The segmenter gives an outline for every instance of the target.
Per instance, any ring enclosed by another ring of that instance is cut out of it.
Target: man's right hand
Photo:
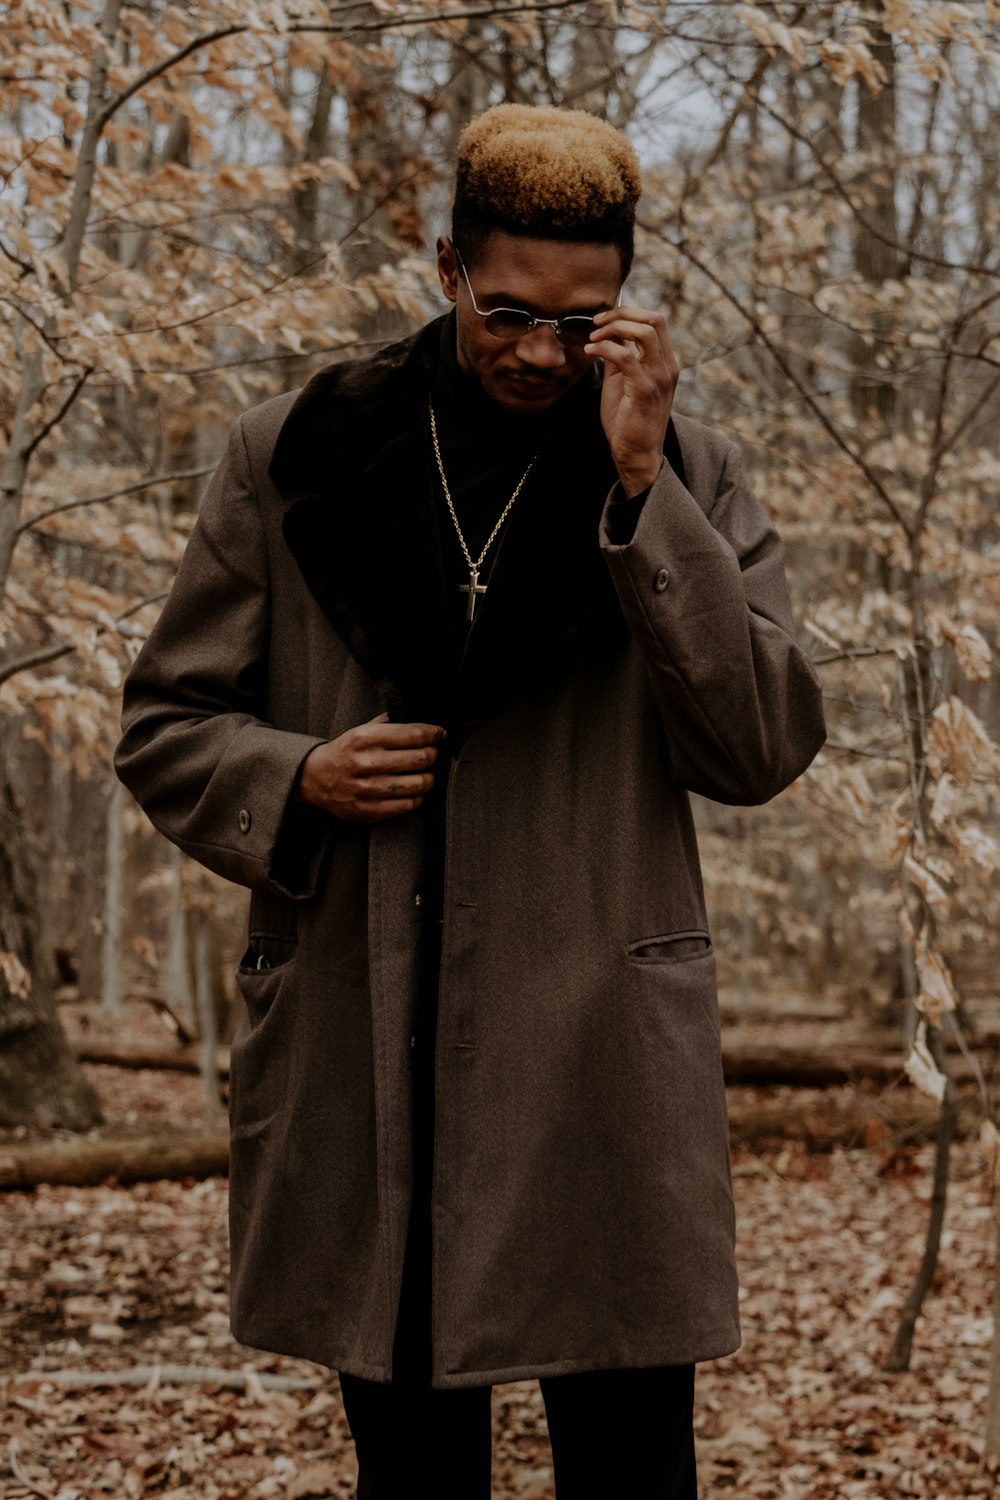
[[[418,723],[391,723],[384,714],[314,748],[303,761],[295,793],[297,799],[321,808],[339,819],[367,822],[382,821],[417,809],[434,784],[432,769],[438,757],[438,746],[445,740],[445,730],[440,726]]]

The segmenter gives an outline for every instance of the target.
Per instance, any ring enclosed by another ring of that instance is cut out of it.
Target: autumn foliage
[[[68,946],[95,975],[104,875],[104,802],[121,679],[163,599],[230,420],[240,411],[336,360],[412,328],[437,311],[430,251],[446,220],[455,139],[471,113],[501,98],[589,107],[630,131],[646,175],[633,295],[665,308],[683,371],[678,406],[733,432],[788,544],[798,615],[827,689],[831,741],[812,771],[763,813],[700,809],[715,922],[730,986],[763,997],[774,984],[906,1025],[909,1077],[935,1099],[946,1099],[946,1041],[975,1055],[995,999],[1000,701],[994,660],[1000,591],[996,505],[1000,406],[1000,207],[996,198],[995,123],[1000,93],[1000,3],[915,0],[737,3],[733,0],[532,0],[528,3],[185,3],[0,4],[0,397],[5,445],[0,482],[0,877],[0,1013],[20,1014],[52,984],[52,946]],[[136,816],[123,811],[133,878],[121,961],[130,985],[163,985],[178,902],[206,919],[230,901],[210,879],[178,868]],[[42,835],[57,786],[76,873],[54,874],[58,854]],[[995,1150],[994,1101],[984,1075],[976,1091],[987,1151]],[[56,891],[74,920],[45,916],[45,893]]]

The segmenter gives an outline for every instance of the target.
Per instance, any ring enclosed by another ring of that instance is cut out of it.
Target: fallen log
[[[793,1101],[750,1103],[729,1101],[730,1138],[732,1145],[762,1148],[791,1140],[803,1141],[810,1152],[823,1152],[839,1147],[848,1149],[894,1145],[934,1140],[939,1115],[932,1103],[914,1091],[893,1094],[891,1104],[877,1095],[859,1095],[852,1099],[812,1099],[804,1107]],[[982,1116],[981,1099],[971,1094],[960,1101],[956,1135],[966,1137],[978,1134]]]
[[[903,1075],[903,1057],[897,1048],[890,1052],[856,1046],[831,1048],[828,1052],[742,1042],[728,1046],[723,1042],[723,1067],[726,1084],[733,1086],[756,1086],[779,1085],[794,1087],[822,1088],[865,1079],[885,1083],[896,1082]]]
[[[209,1131],[165,1131],[145,1136],[117,1138],[112,1136],[64,1138],[21,1144],[8,1142],[0,1147],[0,1189],[27,1189],[42,1184],[92,1187],[112,1178],[122,1183],[150,1180],[201,1178],[226,1174],[228,1167],[228,1129]]]
[[[132,1138],[107,1136],[0,1145],[0,1190],[30,1189],[41,1184],[93,1187],[111,1178],[120,1183],[154,1180],[202,1179],[228,1173],[228,1131],[166,1131]],[[803,1105],[795,1102],[729,1100],[730,1135],[733,1146],[763,1147],[788,1140],[802,1140],[810,1151],[827,1151],[836,1147],[855,1148],[933,1138],[937,1117],[933,1106],[914,1091],[894,1092],[890,1101],[873,1094],[842,1098],[813,1098]],[[967,1136],[978,1132],[982,1111],[978,1097],[971,1094],[961,1101],[957,1134]]]
[[[201,1070],[199,1049],[194,1046],[167,1045],[163,1046],[134,1046],[79,1040],[74,1045],[74,1051],[79,1061],[128,1069],[145,1069],[183,1072],[197,1075]],[[229,1047],[220,1047],[217,1052],[217,1070],[221,1078],[229,1077]]]
[[[109,1387],[119,1385],[144,1388],[170,1384],[206,1384],[227,1389],[244,1391],[256,1385],[265,1390],[290,1391],[315,1390],[328,1382],[322,1377],[296,1377],[256,1371],[251,1367],[237,1370],[208,1366],[152,1365],[105,1371],[67,1370],[27,1371],[14,1376],[14,1386],[53,1384],[69,1389]]]
[[[780,1085],[791,1087],[823,1088],[868,1080],[884,1084],[897,1083],[902,1080],[905,1054],[898,1042],[884,1050],[878,1047],[842,1046],[823,1051],[741,1042],[727,1046],[723,1041],[723,1064],[725,1080],[729,1086],[757,1086]],[[948,1071],[957,1086],[977,1080],[965,1056],[954,1056],[948,1062]],[[978,1064],[988,1076],[993,1066],[993,1054],[982,1054]]]
[[[903,1074],[903,1053],[897,1041],[879,1046],[840,1045],[823,1051],[723,1039],[723,1059],[726,1084],[737,1086],[782,1086],[820,1088],[869,1079],[884,1084],[898,1082]],[[170,1070],[199,1074],[199,1052],[193,1047],[121,1046],[88,1041],[75,1044],[76,1055],[83,1062],[132,1069]],[[949,1070],[957,1085],[974,1077],[965,1059],[956,1055]],[[229,1048],[217,1049],[217,1071],[221,1080],[229,1077]],[[981,1064],[989,1074],[993,1056],[984,1054]]]

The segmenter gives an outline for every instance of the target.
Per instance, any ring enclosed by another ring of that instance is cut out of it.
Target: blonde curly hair
[[[617,244],[625,272],[631,261],[635,208],[641,192],[640,168],[635,152],[623,134],[605,122],[583,111],[541,106],[502,104],[485,111],[470,122],[459,138],[452,236],[468,262],[492,230],[535,237]]]

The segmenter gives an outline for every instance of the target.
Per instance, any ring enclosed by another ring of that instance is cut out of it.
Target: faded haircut
[[[637,156],[623,133],[585,111],[501,103],[474,118],[460,136],[451,235],[466,263],[472,264],[491,232],[499,230],[517,236],[615,245],[620,252],[623,280],[630,268],[633,254],[635,210],[642,186]]]

